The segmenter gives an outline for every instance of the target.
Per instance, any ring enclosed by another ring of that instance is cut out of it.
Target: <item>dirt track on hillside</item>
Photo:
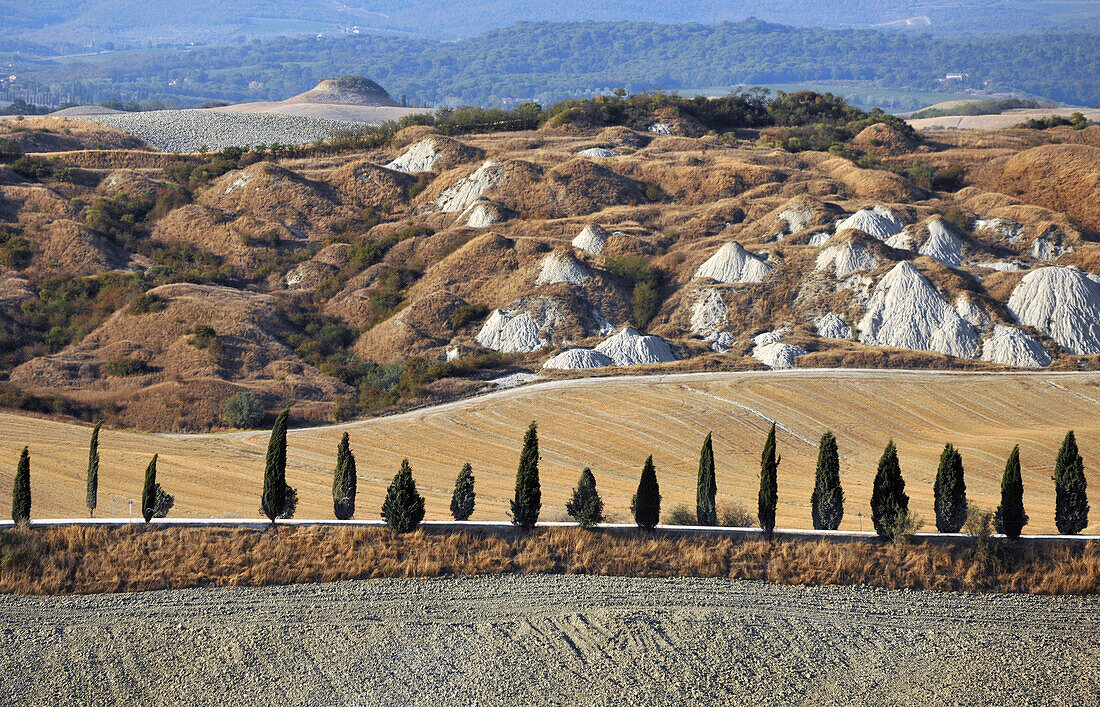
[[[245,589],[205,589],[102,596],[0,599],[3,632],[0,638],[0,702],[32,704],[737,704],[1089,703],[1100,689],[1096,644],[1100,634],[1100,598],[904,592],[844,587],[800,588],[741,581],[526,575],[434,580],[385,580]]]

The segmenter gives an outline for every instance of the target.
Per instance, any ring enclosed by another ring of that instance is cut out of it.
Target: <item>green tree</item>
[[[12,519],[18,525],[24,525],[29,524],[31,507],[30,466],[29,449],[24,447],[19,460],[14,482],[12,502]]]
[[[98,450],[98,439],[102,421],[97,421],[93,429],[89,451],[89,459],[86,476],[86,505],[89,511],[90,517],[94,516],[94,512],[97,506],[98,488],[99,455]]]
[[[572,498],[566,505],[566,511],[572,517],[584,528],[592,528],[603,521],[603,504],[596,487],[596,482],[590,468],[586,467],[581,472],[577,486],[573,491]]]
[[[1001,502],[994,515],[994,526],[997,531],[1012,539],[1018,538],[1029,519],[1025,511],[1023,500],[1023,489],[1018,444],[1012,451],[1007,461],[1001,484]]]
[[[296,507],[297,497],[296,491],[287,485],[285,480],[287,435],[289,409],[285,409],[277,418],[270,435],[265,464],[264,483],[261,500],[261,511],[274,524],[277,518],[291,518]]]
[[[541,508],[541,492],[538,466],[539,454],[536,422],[532,421],[525,436],[515,483],[515,497],[511,503],[512,523],[522,528],[529,529],[535,527]]]
[[[1089,508],[1083,462],[1076,443],[1073,430],[1067,433],[1056,460],[1054,476],[1056,495],[1055,521],[1060,534],[1077,534],[1087,526]]]
[[[338,445],[336,465],[334,470],[332,490],[335,518],[342,520],[349,520],[354,516],[356,495],[356,464],[354,456],[350,449],[349,436],[346,431]]]
[[[956,533],[961,530],[968,517],[968,507],[963,465],[961,455],[953,445],[948,442],[942,452],[934,485],[934,501],[937,529],[942,533]]]
[[[702,526],[712,526],[717,525],[717,511],[715,502],[716,490],[715,465],[712,443],[712,434],[708,432],[703,444],[700,454],[697,481],[697,502],[696,515],[698,524]]]
[[[878,469],[874,479],[871,503],[872,521],[877,534],[884,539],[893,539],[899,521],[908,516],[908,505],[909,499],[904,490],[905,484],[902,477],[896,447],[890,439],[878,464]]]
[[[412,470],[406,458],[390,485],[381,510],[382,517],[390,528],[399,533],[406,533],[416,529],[425,516],[425,503],[423,498],[418,492],[412,474]]]
[[[157,489],[158,485],[156,480],[158,455],[154,454],[145,471],[144,482],[142,497],[142,514],[145,522],[149,523],[156,511],[157,507]]]
[[[262,422],[265,412],[261,401],[255,394],[249,391],[241,391],[229,397],[225,402],[223,408],[223,419],[227,425],[237,428],[253,428]]]
[[[772,423],[761,457],[760,486],[758,496],[758,519],[766,539],[771,539],[774,529],[777,504],[777,469],[782,457],[776,455],[776,425]]]
[[[839,471],[839,455],[835,437],[832,432],[827,432],[821,437],[815,477],[815,486],[811,498],[813,527],[819,530],[836,530],[840,525],[843,515],[844,492],[841,485]]]
[[[458,521],[464,521],[469,519],[474,511],[476,495],[474,485],[474,478],[470,463],[465,463],[457,476],[450,506],[452,517]]]
[[[652,531],[659,522],[661,497],[652,456],[649,456],[644,464],[637,491],[631,501],[631,511],[638,526],[647,531]]]

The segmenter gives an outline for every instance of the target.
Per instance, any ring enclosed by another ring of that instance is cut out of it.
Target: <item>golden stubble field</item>
[[[1032,521],[1024,532],[1054,532],[1052,466],[1066,429],[1075,429],[1094,498],[1100,499],[1100,373],[985,374],[930,372],[817,370],[813,371],[690,374],[585,379],[537,384],[399,415],[322,428],[294,430],[289,434],[288,481],[300,491],[299,518],[332,518],[331,475],[339,435],[348,430],[359,467],[357,518],[377,518],[386,487],[405,456],[410,460],[421,493],[427,498],[427,519],[447,519],[453,479],[464,461],[473,463],[479,495],[474,520],[505,520],[523,433],[529,420],[539,421],[544,519],[565,519],[563,506],[583,466],[591,466],[612,520],[629,521],[629,502],[646,455],[654,454],[665,510],[681,502],[694,509],[698,449],[707,430],[714,432],[719,504],[734,501],[755,512],[760,450],[771,419],[779,424],[779,526],[811,527],[809,505],[819,436],[828,428],[838,436],[846,497],[845,530],[870,527],[867,516],[875,465],[888,439],[896,440],[912,508],[934,529],[932,489],[939,453],[947,440],[962,449],[971,503],[994,509],[1005,459],[1015,443],[1021,444],[1026,507]],[[257,517],[267,431],[185,436],[105,430],[101,433],[100,516],[127,516],[127,500],[139,499],[144,468],[153,453],[160,453],[159,480],[176,498],[175,517]],[[31,446],[33,518],[84,516],[84,481],[90,427],[0,414],[0,510],[7,517],[15,465],[23,444]],[[1090,530],[1100,529],[1100,501],[1094,501]]]

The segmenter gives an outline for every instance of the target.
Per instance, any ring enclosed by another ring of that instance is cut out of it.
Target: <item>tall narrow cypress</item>
[[[811,498],[811,507],[813,527],[818,530],[838,530],[843,517],[844,492],[841,486],[839,471],[839,457],[836,439],[832,432],[828,431],[821,438],[819,445],[819,452],[815,476],[815,486]]]
[[[777,502],[777,469],[781,459],[776,453],[776,425],[772,423],[761,457],[760,486],[758,496],[758,518],[765,538],[770,540],[774,531]]]
[[[333,476],[332,492],[335,518],[342,520],[349,520],[354,516],[356,495],[356,464],[354,456],[350,449],[349,436],[345,431],[338,446],[336,465]]]
[[[286,439],[289,413],[289,409],[286,409],[277,417],[270,436],[265,465],[264,482],[261,500],[261,510],[274,525],[275,519],[283,515],[286,502],[286,486],[285,478],[286,456]]]
[[[13,521],[18,525],[29,524],[31,508],[30,468],[29,449],[24,447],[19,460],[14,481],[11,512]]]
[[[890,439],[878,464],[878,469],[874,480],[871,503],[872,521],[877,534],[884,539],[893,539],[897,521],[903,514],[907,514],[909,498],[904,490],[905,484],[902,477],[896,447]]]
[[[952,444],[947,443],[941,455],[934,485],[934,501],[937,529],[942,533],[958,533],[966,522],[968,510],[963,465],[961,455]]]
[[[98,448],[98,439],[102,421],[97,421],[93,429],[89,451],[89,459],[86,477],[86,505],[89,511],[90,518],[94,516],[94,512],[97,506],[98,486],[99,457]]]
[[[1060,534],[1077,534],[1087,526],[1089,508],[1083,462],[1076,443],[1073,430],[1067,433],[1056,460],[1054,476],[1056,495],[1055,521]]]
[[[708,432],[703,444],[700,454],[697,482],[697,523],[702,526],[717,526],[717,514],[715,501],[716,491],[715,464],[712,443],[712,434]]]
[[[423,519],[425,512],[425,503],[423,498],[418,492],[412,474],[412,470],[407,459],[405,459],[390,485],[381,510],[382,517],[390,528],[399,533],[406,533],[416,529]]]
[[[465,521],[469,519],[474,511],[476,498],[474,477],[472,473],[472,468],[469,463],[465,463],[457,476],[450,506],[452,517],[458,521]]]
[[[641,528],[647,531],[652,531],[659,522],[660,514],[661,497],[652,455],[647,458],[643,467],[637,491],[632,499],[631,510],[637,524]]]
[[[1001,484],[1001,502],[995,513],[994,523],[997,531],[1005,534],[1008,538],[1015,539],[1021,535],[1022,529],[1028,522],[1028,517],[1025,511],[1023,501],[1023,488],[1018,444],[1012,451],[1007,461]]]
[[[154,454],[145,471],[144,483],[142,497],[142,513],[145,523],[149,523],[156,511],[157,501],[157,484],[156,480],[158,455]]]
[[[535,527],[541,508],[541,492],[538,466],[539,454],[536,422],[532,421],[525,436],[515,483],[515,497],[511,503],[512,523],[524,529],[529,529]]]

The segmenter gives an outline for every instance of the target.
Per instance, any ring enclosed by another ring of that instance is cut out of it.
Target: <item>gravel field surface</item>
[[[959,594],[846,587],[794,587],[731,580],[622,578],[551,575],[513,575],[429,580],[380,580],[259,588],[217,588],[70,597],[1,597],[0,702],[7,704],[290,704],[301,705],[524,704],[1094,704],[1100,688],[1100,598]]]
[[[234,113],[196,109],[81,116],[73,119],[97,123],[127,131],[144,140],[155,148],[167,152],[195,152],[204,146],[213,151],[226,147],[277,143],[288,144],[304,144],[328,137],[339,131],[357,127],[359,123],[273,113]]]

